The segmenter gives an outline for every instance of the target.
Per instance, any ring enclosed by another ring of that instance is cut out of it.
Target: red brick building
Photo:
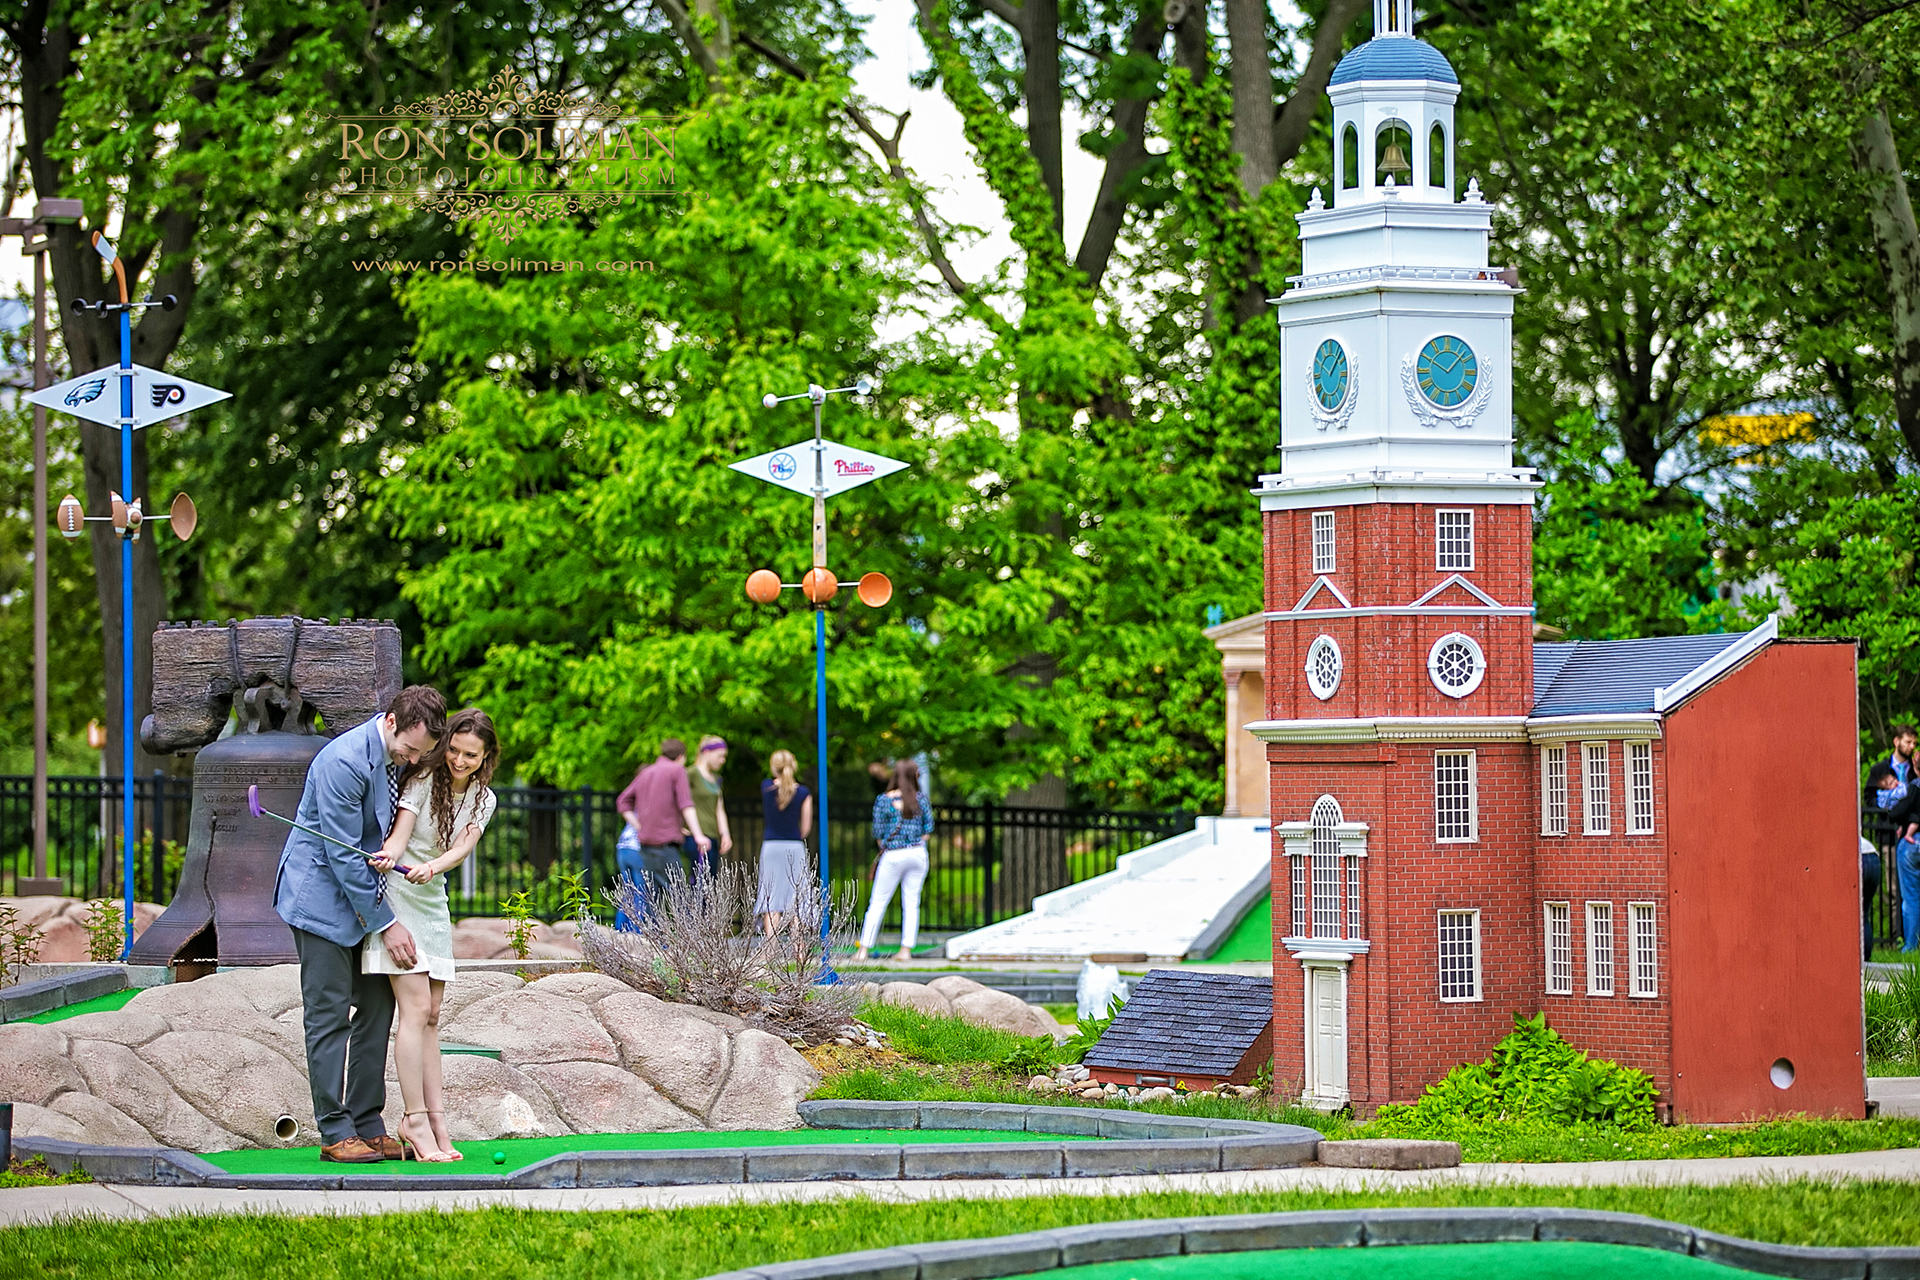
[[[1535,642],[1532,612],[1532,471],[1512,466],[1510,324],[1516,281],[1486,263],[1490,209],[1472,183],[1455,198],[1452,108],[1459,82],[1441,54],[1411,36],[1410,0],[1376,0],[1376,35],[1334,71],[1335,197],[1300,214],[1304,270],[1281,300],[1282,471],[1262,478],[1266,604],[1265,718],[1247,728],[1265,743],[1271,778],[1276,1072],[1316,1105],[1371,1108],[1412,1098],[1457,1063],[1482,1059],[1519,1013],[1542,1011],[1575,1045],[1648,1071],[1677,1118],[1699,1121],[1793,1112],[1862,1116],[1865,1104],[1858,933],[1855,680],[1852,643],[1783,640],[1771,622],[1750,633],[1565,644]]]

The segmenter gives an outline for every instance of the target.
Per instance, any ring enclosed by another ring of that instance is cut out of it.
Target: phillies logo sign
[[[863,461],[843,459],[834,459],[833,464],[836,475],[841,477],[854,476],[875,476],[876,472],[874,465]]]

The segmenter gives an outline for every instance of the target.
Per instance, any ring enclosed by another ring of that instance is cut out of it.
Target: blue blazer
[[[385,930],[395,919],[389,903],[376,897],[379,875],[365,858],[300,830],[291,830],[280,858],[275,893],[275,910],[286,923],[346,947],[357,947],[368,934]],[[393,812],[386,771],[388,760],[379,729],[383,716],[377,716],[331,740],[311,761],[295,820],[373,854],[378,852],[392,823]]]

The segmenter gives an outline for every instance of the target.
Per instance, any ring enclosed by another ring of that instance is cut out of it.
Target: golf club
[[[371,859],[376,856],[356,846],[294,821],[263,807],[259,801],[257,784],[250,784],[247,793],[248,810],[256,817],[268,817],[323,840]],[[410,873],[411,867],[397,864],[393,869],[404,876]]]

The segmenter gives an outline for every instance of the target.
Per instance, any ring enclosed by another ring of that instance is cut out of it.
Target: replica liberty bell
[[[141,726],[141,740],[150,753],[196,750],[187,849],[171,904],[132,946],[132,963],[178,965],[181,977],[200,976],[219,965],[270,965],[297,961],[290,930],[272,908],[285,828],[248,810],[248,787],[257,785],[265,808],[291,814],[298,806],[309,764],[331,734],[363,722],[387,706],[402,685],[400,636],[392,621],[344,620],[339,623],[273,616],[220,624],[205,622],[164,624],[153,635],[153,712]]]

